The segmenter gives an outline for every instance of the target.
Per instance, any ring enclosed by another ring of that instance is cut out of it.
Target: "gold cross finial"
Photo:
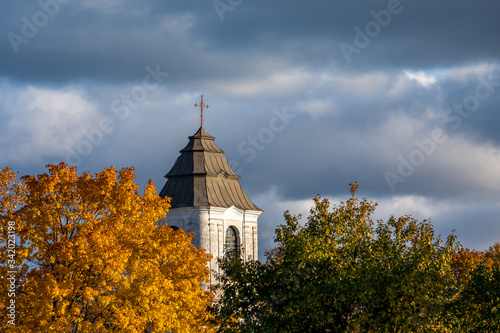
[[[203,109],[206,108],[208,109],[209,107],[209,105],[205,105],[203,99],[204,95],[201,95],[201,100],[200,104],[196,103],[194,105],[195,107],[199,107],[201,112],[200,119],[200,126],[203,126]]]

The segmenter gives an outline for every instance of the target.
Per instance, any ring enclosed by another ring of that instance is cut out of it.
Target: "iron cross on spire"
[[[195,107],[199,107],[201,112],[200,119],[200,126],[203,126],[203,109],[206,108],[208,109],[209,107],[209,105],[205,105],[203,99],[204,95],[201,95],[201,100],[200,104],[196,103],[194,105]]]

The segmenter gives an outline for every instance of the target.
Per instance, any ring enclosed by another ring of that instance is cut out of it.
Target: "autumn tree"
[[[403,332],[446,331],[441,324],[444,307],[453,297],[454,276],[452,272],[451,257],[456,248],[454,235],[449,236],[445,242],[435,235],[432,224],[428,221],[419,222],[410,216],[405,216],[375,223],[372,219],[376,204],[355,197],[358,187],[357,182],[351,186],[352,198],[331,208],[329,200],[316,196],[306,224],[300,223],[300,216],[294,216],[285,211],[285,224],[277,227],[275,239],[277,247],[268,252],[266,263],[244,262],[235,256],[221,260],[222,273],[219,278],[222,297],[210,308],[219,326],[219,332]]]
[[[125,168],[118,172],[112,167],[97,173],[94,178],[89,172],[78,175],[75,168],[62,164],[48,165],[49,173],[22,177],[20,182],[15,182],[15,174],[5,168],[0,175],[0,220],[2,239],[7,239],[9,232],[16,231],[15,257],[8,252],[8,246],[2,246],[0,269],[1,280],[5,282],[10,270],[15,272],[15,327],[2,319],[1,331],[24,332],[164,332],[174,330],[178,332],[199,332],[208,331],[206,307],[212,295],[199,287],[210,276],[206,266],[208,255],[191,244],[192,235],[173,230],[167,225],[158,225],[157,221],[166,216],[169,206],[169,199],[160,199],[151,181],[144,189],[144,194],[138,194],[138,186],[133,182],[134,176],[133,168]],[[2,312],[5,312],[10,299],[1,297]],[[2,283],[0,293],[7,295],[8,284]]]
[[[497,242],[486,251],[472,251],[468,249],[462,249],[453,256],[453,264],[457,280],[457,291],[455,300],[448,307],[448,318],[449,326],[453,328],[455,332],[500,332],[500,243]]]

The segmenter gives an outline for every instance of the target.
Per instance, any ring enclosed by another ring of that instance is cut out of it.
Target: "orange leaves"
[[[5,168],[2,170],[0,170],[0,221],[2,221],[1,227],[4,228],[11,217],[12,212],[15,210],[17,205],[23,201],[24,197],[24,187],[21,183],[16,183],[17,173],[12,172],[10,168]]]
[[[134,168],[125,168],[118,172],[112,166],[94,175],[87,173],[78,176],[76,168],[61,164],[48,166],[49,172],[36,176],[24,176],[21,184],[14,183],[15,174],[5,168],[0,174],[0,212],[4,223],[4,212],[9,211],[9,217],[15,222],[20,241],[17,247],[17,261],[29,263],[24,270],[19,270],[19,281],[24,281],[19,287],[17,302],[19,318],[17,329],[24,332],[36,331],[79,332],[106,332],[110,331],[143,332],[145,327],[153,327],[158,331],[176,330],[186,332],[205,331],[206,306],[212,296],[200,288],[201,281],[206,281],[209,275],[206,266],[208,258],[204,251],[196,248],[191,243],[191,236],[181,231],[175,232],[166,225],[157,225],[157,221],[166,216],[170,200],[159,197],[152,182],[148,183],[143,194],[138,194],[139,187],[134,182]]]
[[[468,283],[470,276],[479,265],[483,264],[487,267],[490,268],[495,265],[500,266],[500,243],[497,242],[486,251],[480,251],[470,250],[466,248],[463,248],[453,254],[452,260],[452,264],[457,280],[461,283]]]
[[[453,255],[452,260],[452,266],[454,270],[457,280],[462,284],[466,284],[469,280],[470,275],[476,268],[480,263],[484,261],[484,253],[479,251],[471,251],[468,249],[462,249]]]

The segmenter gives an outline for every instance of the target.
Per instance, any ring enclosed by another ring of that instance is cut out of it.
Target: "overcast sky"
[[[421,220],[430,218],[438,232],[446,236],[454,229],[462,245],[482,251],[500,239],[500,4],[499,0],[387,1],[299,1],[221,0],[211,1],[43,0],[39,1],[1,1],[0,7],[0,167],[8,166],[24,175],[46,172],[45,164],[64,162],[78,166],[79,171],[97,172],[112,165],[118,168],[134,165],[141,188],[151,178],[161,191],[166,175],[190,136],[199,128],[199,112],[194,106],[203,93],[210,108],[205,112],[205,126],[241,178],[240,183],[253,201],[265,211],[259,219],[260,254],[272,245],[275,226],[283,222],[283,210],[307,215],[315,193],[336,201],[348,199],[348,183],[360,182],[360,196],[379,202],[376,218],[410,214]]]

